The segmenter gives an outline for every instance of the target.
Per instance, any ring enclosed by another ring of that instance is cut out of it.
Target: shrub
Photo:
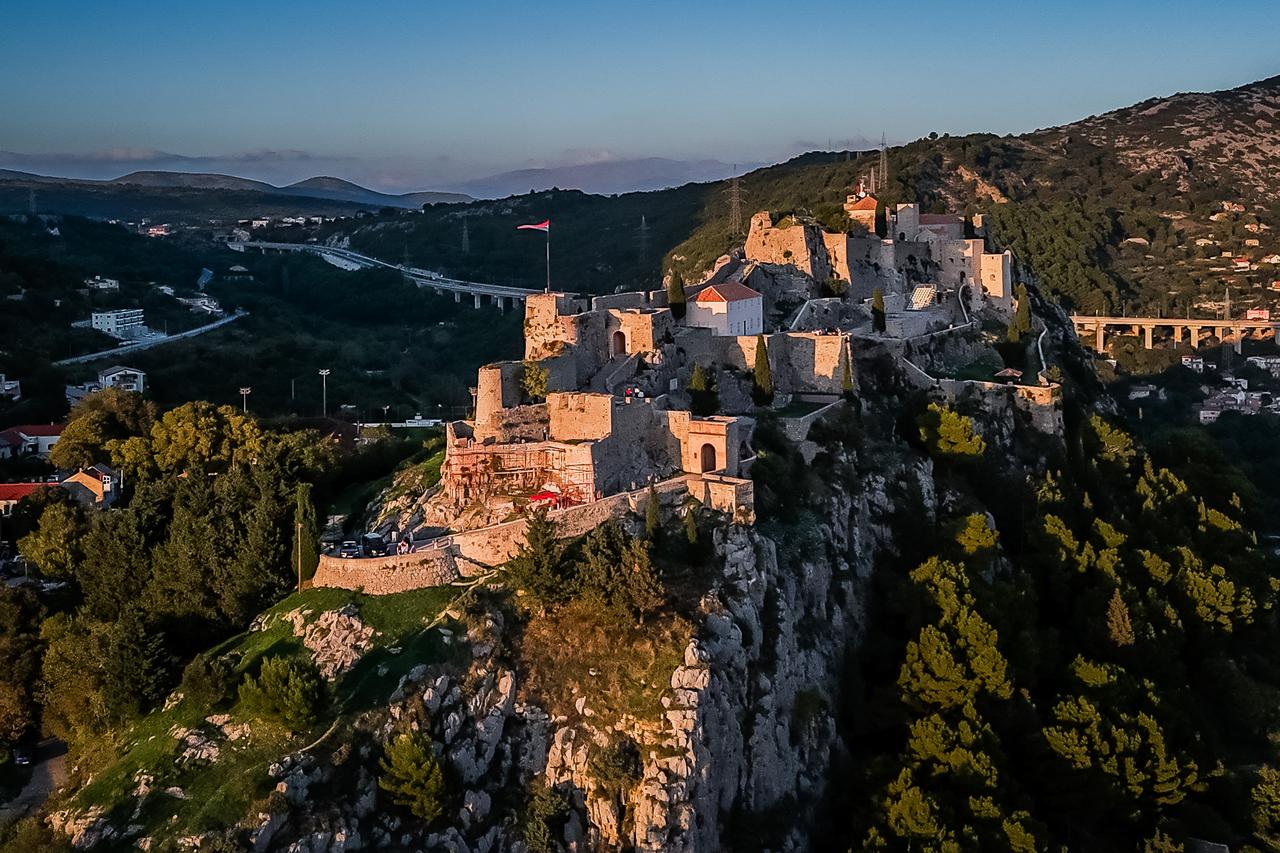
[[[545,399],[548,392],[549,374],[548,370],[536,361],[525,361],[521,379],[522,389],[526,398],[535,402],[540,402]]]
[[[635,785],[641,779],[642,765],[637,745],[627,737],[592,752],[588,755],[587,768],[590,775],[606,793],[616,796]]]
[[[315,724],[322,693],[320,677],[314,665],[309,661],[294,661],[279,655],[263,661],[257,677],[248,674],[238,690],[239,700],[244,711],[257,718],[275,721],[294,731],[301,731],[309,728]]]
[[[382,771],[378,785],[392,795],[393,802],[408,809],[414,816],[429,824],[441,815],[444,807],[445,787],[443,773],[427,736],[420,732],[402,732],[388,744],[379,765]]]
[[[186,667],[182,675],[181,690],[185,698],[200,706],[214,707],[223,702],[229,695],[233,681],[232,667],[221,657],[211,657],[206,654],[199,654]]]
[[[523,840],[530,853],[555,853],[559,848],[555,839],[568,812],[569,804],[565,796],[554,788],[547,785],[544,778],[535,778],[530,784],[521,824],[521,832]]]

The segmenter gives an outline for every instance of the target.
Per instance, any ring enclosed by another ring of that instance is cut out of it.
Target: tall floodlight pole
[[[247,396],[251,393],[252,389],[250,386],[243,386],[238,389],[242,397],[242,412],[247,414]]]
[[[322,379],[322,416],[327,417],[327,376],[330,375],[330,369],[319,369],[319,374]]]
[[[384,426],[386,426],[388,421],[388,414],[390,406],[391,405],[387,404],[382,407],[384,414]]]

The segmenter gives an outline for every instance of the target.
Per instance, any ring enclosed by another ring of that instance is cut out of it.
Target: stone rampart
[[[459,571],[453,554],[445,549],[430,549],[404,555],[394,555],[378,558],[346,559],[323,554],[311,582],[314,587],[329,587],[354,590],[359,589],[370,595],[385,595],[428,587],[445,585],[459,578]]]

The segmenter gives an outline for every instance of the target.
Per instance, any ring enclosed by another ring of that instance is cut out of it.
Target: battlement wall
[[[314,587],[328,587],[352,590],[359,589],[370,595],[385,595],[448,584],[461,577],[453,553],[446,549],[432,549],[404,555],[394,555],[380,558],[346,559],[323,554],[311,583]]]

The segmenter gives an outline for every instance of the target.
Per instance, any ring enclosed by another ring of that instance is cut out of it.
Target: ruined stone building
[[[983,238],[965,238],[965,220],[957,214],[922,214],[918,204],[900,204],[886,214],[887,239],[875,236],[876,200],[869,196],[850,196],[844,207],[854,226],[848,233],[831,233],[815,222],[789,217],[775,224],[766,210],[753,215],[745,248],[747,261],[793,268],[820,283],[832,278],[848,282],[850,298],[867,299],[877,287],[887,294],[910,294],[917,286],[932,286],[940,297],[963,292],[970,310],[987,306],[1008,312],[1012,306],[1012,254],[987,252]]]

